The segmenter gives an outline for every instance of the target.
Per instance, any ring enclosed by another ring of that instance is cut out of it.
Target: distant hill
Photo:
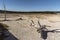
[[[3,12],[10,13],[60,13],[60,11],[31,11],[29,12],[25,11],[27,12],[17,11],[8,11],[0,10],[0,13],[5,13]]]

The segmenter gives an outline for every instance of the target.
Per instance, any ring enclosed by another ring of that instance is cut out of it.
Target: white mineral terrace
[[[47,27],[49,30],[53,30],[53,29],[60,29],[60,14],[27,14],[27,15],[26,14],[17,14],[17,15],[13,15],[11,14],[9,15],[8,13],[7,18],[8,20],[11,20],[11,21],[2,21],[0,23],[4,23],[4,24],[7,24],[9,26],[9,30],[16,38],[20,40],[44,40],[40,37],[40,33],[37,32],[37,29],[35,28],[34,27],[36,27],[39,28],[39,25],[38,25],[38,19],[41,25],[47,25],[52,27]],[[55,32],[55,33],[51,33],[51,32],[48,33],[48,36],[46,40],[60,40],[60,33],[57,33]],[[34,21],[34,27],[33,27],[33,25],[31,25],[33,23],[31,22],[32,19]],[[0,19],[0,20],[4,20],[4,18],[1,18],[5,16],[3,15]],[[17,20],[18,19],[22,18],[23,20]],[[1,14],[0,14],[1,15]],[[17,20],[17,21],[16,20]]]

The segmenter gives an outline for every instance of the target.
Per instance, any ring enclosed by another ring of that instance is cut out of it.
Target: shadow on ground
[[[12,33],[7,30],[3,33],[5,34],[4,40],[18,40]]]
[[[17,38],[10,32],[9,31],[7,27],[10,27],[5,24],[0,23],[0,40],[18,40],[18,38]]]

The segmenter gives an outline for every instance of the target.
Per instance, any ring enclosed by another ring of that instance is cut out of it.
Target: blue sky
[[[5,0],[6,10],[17,11],[60,11],[60,0]],[[0,9],[3,10],[3,0],[0,0]]]

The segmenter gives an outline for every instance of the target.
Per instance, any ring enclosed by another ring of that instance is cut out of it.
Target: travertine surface
[[[4,21],[0,23],[4,23],[4,24],[7,24],[9,26],[9,30],[15,37],[18,38],[19,40],[43,40],[43,39],[41,39],[41,37],[40,37],[40,33],[37,32],[37,29],[33,27],[36,27],[39,28],[39,25],[38,25],[38,19],[41,24],[41,25],[47,25],[52,27],[47,27],[49,30],[53,30],[53,29],[60,29],[60,14],[59,15],[58,14],[9,14],[7,15],[8,18],[7,19],[11,20],[11,21]],[[48,33],[48,36],[46,40],[60,40],[60,33],[52,33],[50,32]],[[33,25],[31,25],[33,23],[31,22],[32,19],[34,21],[34,26]],[[0,18],[0,20],[3,20],[4,18],[1,18],[5,16],[2,15],[2,17]],[[17,19],[22,18],[23,20],[17,20]],[[1,14],[0,14],[1,15]],[[17,21],[16,20],[17,20]]]

